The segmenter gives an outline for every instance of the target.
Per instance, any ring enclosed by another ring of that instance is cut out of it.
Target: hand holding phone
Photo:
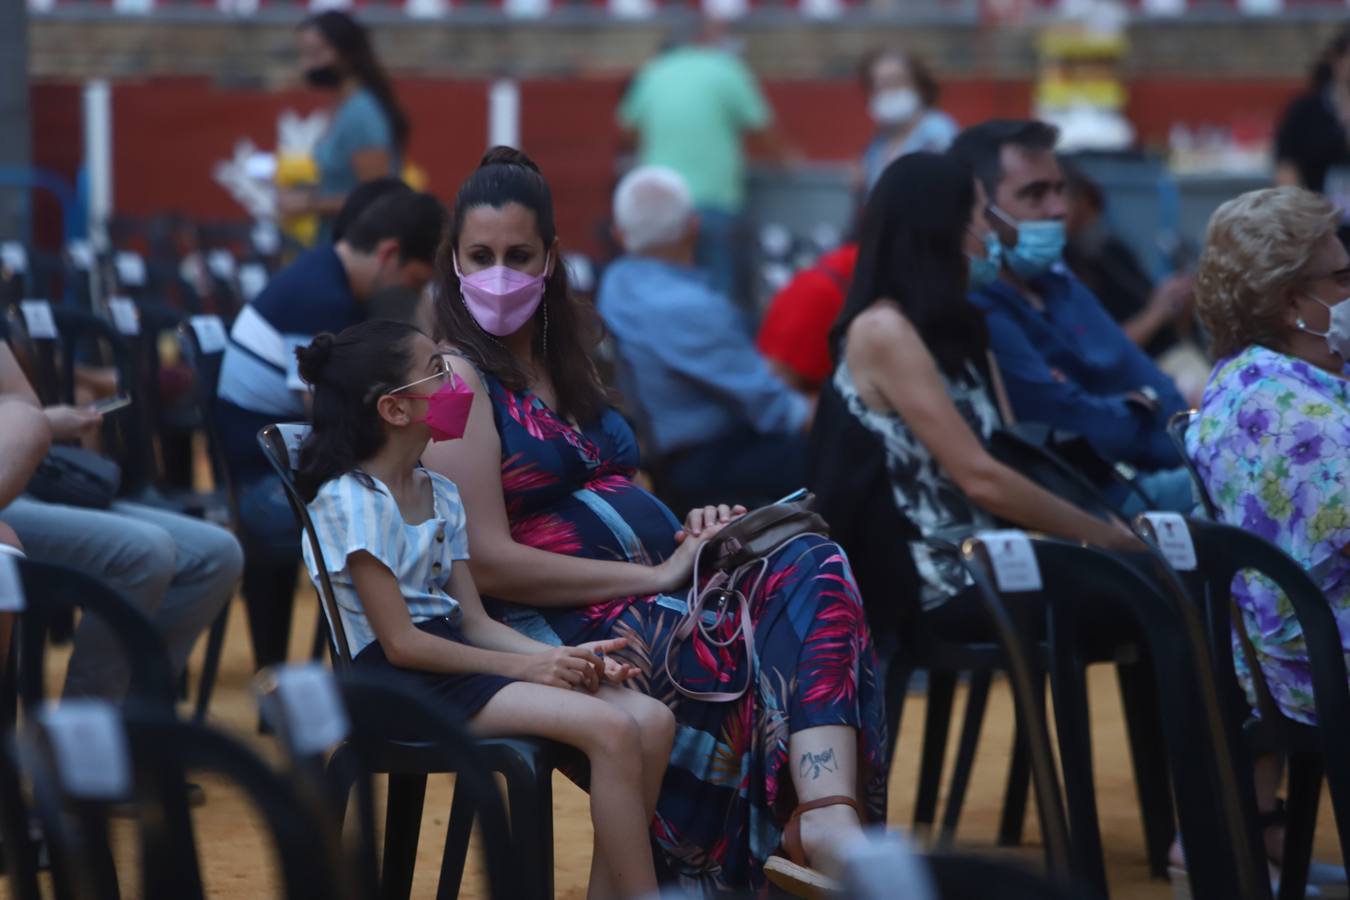
[[[89,411],[102,415],[118,410],[130,405],[132,401],[128,395],[122,394],[111,397],[102,399],[94,402],[87,407]]]
[[[93,432],[102,422],[102,414],[89,407],[82,408],[66,405],[46,406],[43,411],[47,419],[52,437],[56,441],[78,440]]]

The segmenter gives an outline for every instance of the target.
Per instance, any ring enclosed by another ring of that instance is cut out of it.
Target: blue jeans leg
[[[1189,473],[1184,467],[1138,474],[1137,483],[1154,500],[1151,510],[1177,512],[1189,516],[1195,509],[1197,501]],[[1132,491],[1122,505],[1122,512],[1127,518],[1148,510],[1143,500]]]

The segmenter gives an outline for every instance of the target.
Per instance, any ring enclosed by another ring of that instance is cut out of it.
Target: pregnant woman
[[[439,335],[460,350],[451,365],[476,391],[465,440],[434,445],[423,463],[457,482],[466,508],[473,573],[494,615],[533,638],[559,645],[617,636],[628,639],[620,659],[640,670],[628,685],[665,702],[677,716],[677,736],[651,832],[664,873],[698,889],[758,889],[768,872],[776,882],[800,892],[826,881],[815,869],[832,869],[842,845],[867,821],[884,821],[886,751],[881,697],[860,598],[847,562],[836,545],[816,536],[801,536],[776,552],[749,598],[755,652],[751,660],[728,622],[708,640],[676,640],[698,546],[739,512],[725,507],[694,510],[682,525],[662,503],[631,480],[639,459],[633,432],[610,404],[591,362],[598,335],[593,309],[570,296],[558,244],[549,189],[535,164],[515,150],[492,149],[458,192],[450,231],[440,251]],[[744,684],[748,689],[731,700],[693,699],[688,693],[736,694]]]

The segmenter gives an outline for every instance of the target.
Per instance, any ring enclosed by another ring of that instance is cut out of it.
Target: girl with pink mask
[[[615,409],[594,365],[600,330],[593,307],[571,295],[554,220],[551,193],[537,166],[520,152],[499,147],[491,151],[458,192],[450,229],[439,253],[438,336],[458,348],[450,364],[475,393],[464,440],[431,446],[422,461],[460,485],[474,554],[471,567],[489,613],[522,633],[556,646],[620,638],[627,643],[612,656],[637,672],[624,686],[663,701],[677,717],[675,746],[650,831],[660,866],[696,891],[759,890],[768,878],[801,893],[830,885],[825,874],[865,820],[884,821],[886,762],[882,700],[861,602],[846,560],[837,546],[819,537],[801,537],[771,557],[768,574],[749,598],[755,658],[725,634],[739,627],[738,616],[672,647],[671,638],[683,618],[694,556],[703,542],[744,509],[723,507],[695,509],[681,523],[662,502],[633,482],[639,457],[633,431]],[[748,681],[750,689],[726,702],[705,695],[728,694]]]
[[[455,483],[418,465],[429,442],[456,442],[463,436],[475,394],[446,367],[444,351],[413,325],[374,319],[334,335],[323,333],[297,352],[302,377],[313,387],[313,426],[301,449],[297,486],[307,500],[355,666],[392,672],[463,716],[472,732],[485,736],[524,735],[546,737],[581,749],[589,758],[595,842],[589,895],[594,898],[634,898],[651,894],[658,885],[645,826],[651,819],[673,738],[674,718],[658,700],[619,687],[638,672],[611,656],[627,644],[621,637],[568,646],[541,643],[487,616],[470,573],[465,514]],[[312,578],[317,579],[319,561],[306,541],[305,558]]]

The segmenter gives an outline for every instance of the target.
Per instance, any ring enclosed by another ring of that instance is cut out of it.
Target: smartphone
[[[790,503],[796,502],[805,498],[808,492],[804,486],[776,501],[774,505]]]
[[[112,412],[123,408],[131,404],[132,400],[128,395],[123,394],[99,400],[93,403],[88,407],[90,411],[105,415]]]

